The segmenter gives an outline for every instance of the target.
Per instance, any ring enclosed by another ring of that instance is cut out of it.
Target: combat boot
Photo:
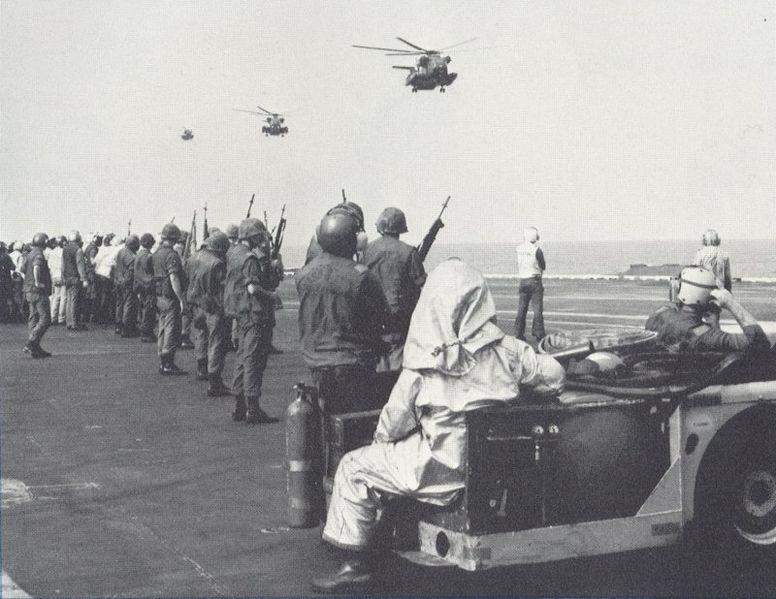
[[[161,372],[161,374],[166,375],[185,375],[189,373],[181,369],[174,363],[174,359],[172,356],[168,356]]]
[[[217,397],[224,396],[229,394],[229,390],[223,383],[220,374],[216,373],[209,373],[208,375],[209,385],[207,391],[207,397]]]
[[[240,393],[236,397],[236,401],[235,408],[232,414],[232,419],[235,421],[241,421],[246,419],[247,407],[245,401],[244,395]]]
[[[246,421],[247,424],[266,424],[278,422],[278,419],[270,416],[261,409],[259,405],[259,396],[249,396],[247,399],[248,407]]]
[[[47,358],[51,356],[51,353],[44,350],[37,341],[35,344],[35,352],[31,355],[35,358]]]
[[[196,375],[196,380],[200,381],[204,381],[208,380],[208,362],[207,358],[197,360]]]
[[[311,586],[313,591],[320,593],[335,594],[346,594],[363,593],[372,582],[373,577],[371,569],[364,560],[356,559],[345,561],[336,573],[326,577],[321,577],[313,579]]]

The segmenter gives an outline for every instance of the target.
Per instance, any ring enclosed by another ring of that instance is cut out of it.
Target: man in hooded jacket
[[[494,324],[496,313],[494,301],[481,273],[454,258],[443,263],[430,274],[413,315],[404,352],[404,367],[378,422],[373,444],[346,454],[340,463],[335,478],[323,539],[344,552],[345,561],[340,570],[331,576],[313,580],[313,589],[320,592],[342,593],[356,590],[372,579],[368,556],[377,524],[378,507],[390,496],[404,496],[435,505],[449,505],[464,487],[467,449],[465,412],[485,407],[519,401],[521,386],[533,387],[538,394],[560,394],[566,381],[563,369],[552,357],[536,354],[529,345],[505,334]]]

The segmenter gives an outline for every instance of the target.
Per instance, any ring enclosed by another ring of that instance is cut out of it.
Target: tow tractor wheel
[[[729,554],[730,550],[772,556],[776,554],[776,442],[770,436],[758,436],[753,439],[740,439],[728,447],[729,453],[710,468],[705,477],[704,492],[705,497],[701,497],[698,516],[704,539],[721,554]]]
[[[736,477],[736,481],[731,489],[732,495],[731,507],[733,508],[732,523],[737,535],[744,541],[761,547],[776,546],[776,469],[773,462],[768,463],[764,460],[758,460],[748,466]]]

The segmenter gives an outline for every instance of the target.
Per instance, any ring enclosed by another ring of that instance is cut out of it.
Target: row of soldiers
[[[275,422],[260,406],[262,381],[272,343],[276,309],[281,305],[277,289],[283,276],[282,257],[273,251],[271,234],[259,219],[249,218],[228,229],[229,236],[213,227],[202,246],[184,261],[180,253],[182,233],[174,223],[163,226],[158,247],[152,234],[129,235],[116,253],[112,273],[116,331],[125,337],[139,336],[145,342],[156,336],[160,375],[186,375],[174,362],[188,314],[197,363],[196,378],[208,381],[207,395],[218,396],[231,393],[236,397],[232,419],[252,423]],[[376,222],[380,237],[368,244],[363,213],[356,203],[344,202],[327,211],[309,245],[305,266],[295,276],[300,301],[299,326],[303,357],[319,390],[325,411],[333,413],[376,407],[384,402],[400,371],[403,345],[411,315],[426,277],[419,251],[398,239],[408,229],[403,211],[387,207]],[[49,238],[41,232],[32,239],[32,248],[24,269],[24,291],[30,307],[29,339],[23,350],[36,358],[50,356],[39,344],[51,320],[52,279],[44,252]],[[71,331],[84,329],[81,306],[94,284],[87,267],[92,260],[83,250],[80,235],[74,230],[62,248],[61,280],[64,291],[66,322]],[[231,344],[230,331],[238,351],[230,389],[222,380],[226,352]]]

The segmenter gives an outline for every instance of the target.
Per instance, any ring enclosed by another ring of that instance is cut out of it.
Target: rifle
[[[444,227],[444,223],[442,222],[441,218],[449,203],[451,196],[448,196],[443,205],[438,218],[434,221],[429,230],[424,237],[422,242],[417,249],[419,255],[422,261],[424,261],[433,244],[440,229]]]
[[[182,258],[185,261],[191,254],[191,247],[196,235],[196,210],[194,210],[191,226],[184,247]]]
[[[272,245],[271,258],[274,259],[278,258],[282,245],[284,232],[286,225],[286,220],[284,216],[286,206],[283,204],[280,217],[278,224],[275,229],[275,236]]]
[[[204,214],[203,219],[203,241],[207,239],[209,237],[209,233],[207,219],[207,203],[204,204],[203,210]]]
[[[340,191],[342,191],[342,202],[343,204],[347,202],[346,196],[344,188]]]
[[[252,207],[254,202],[255,197],[255,193],[253,193],[249,205],[249,207],[247,213],[246,218],[250,218],[251,212]]]

